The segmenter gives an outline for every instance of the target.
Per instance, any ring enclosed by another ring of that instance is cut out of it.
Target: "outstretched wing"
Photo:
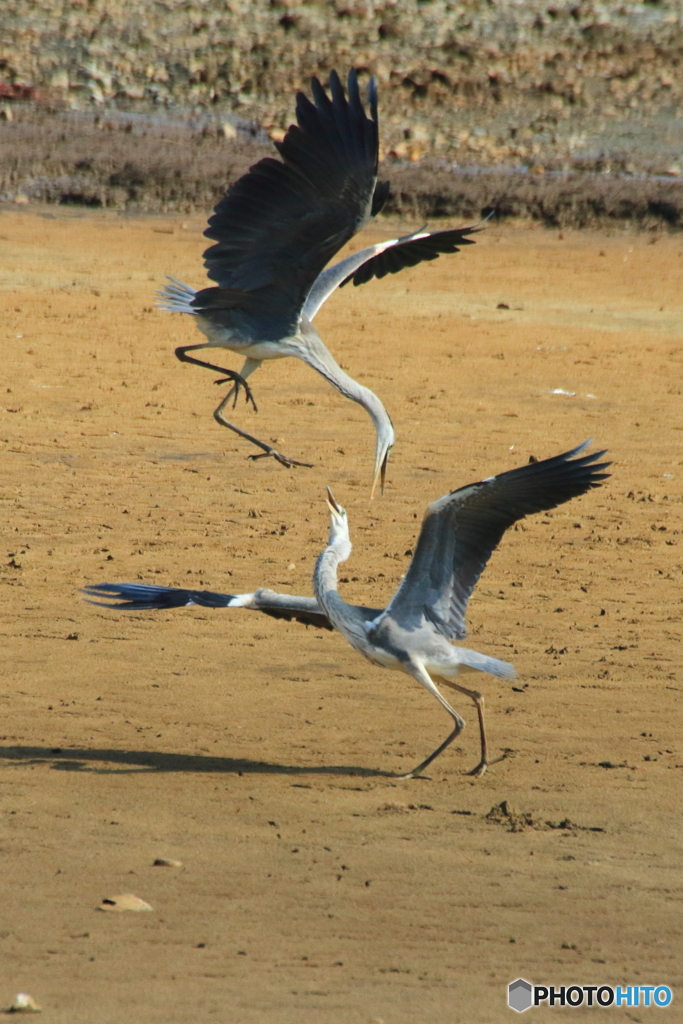
[[[296,111],[298,125],[291,125],[284,139],[276,145],[282,160],[267,158],[258,162],[232,186],[216,207],[204,235],[218,243],[205,250],[204,258],[209,277],[224,289],[252,292],[257,289],[276,289],[281,303],[285,297],[300,310],[310,286],[332,256],[351,238],[372,213],[377,174],[378,154],[377,96],[375,79],[370,80],[368,95],[371,117],[366,114],[359,92],[356,70],[351,70],[348,77],[348,100],[336,72],[330,72],[329,97],[317,78],[312,79],[313,102],[298,92]],[[376,205],[384,196],[380,185]]]
[[[590,440],[569,452],[515,469],[459,489],[439,499],[427,508],[410,568],[384,614],[410,630],[428,621],[444,636],[450,639],[461,639],[466,636],[465,617],[467,603],[477,581],[504,533],[512,524],[530,514],[551,509],[599,485],[610,474],[603,472],[610,462],[595,463],[605,451],[581,456]]]
[[[260,611],[272,617],[292,620],[330,630],[334,628],[327,617],[320,609],[315,598],[281,594],[263,588],[251,594],[231,595],[211,592],[137,584],[117,584],[104,583],[85,587],[82,592],[93,598],[101,598],[105,600],[88,600],[92,604],[128,610],[143,610],[166,609],[195,605],[214,608],[247,608]]]
[[[351,281],[357,286],[370,280],[374,277],[381,278],[390,273],[396,273],[405,267],[438,258],[439,254],[458,252],[463,245],[474,244],[474,239],[465,237],[482,229],[474,227],[426,233],[423,229],[402,237],[371,245],[339,261],[319,274],[307,296],[303,311],[304,316],[310,321],[337,287],[342,287]]]
[[[424,261],[431,261],[446,253],[456,253],[465,245],[475,244],[474,239],[466,237],[483,229],[472,226],[466,228],[445,230],[434,232],[421,232],[399,239],[382,249],[373,257],[364,262],[355,272],[348,275],[341,283],[342,288],[351,281],[357,286],[376,278],[380,279],[388,274],[394,274],[407,267],[413,267]]]
[[[235,596],[205,591],[199,591],[140,584],[118,584],[102,583],[84,587],[81,592],[88,595],[88,603],[109,607],[133,610],[167,609],[198,604],[210,607],[229,607]],[[102,598],[105,600],[91,600],[91,598]]]

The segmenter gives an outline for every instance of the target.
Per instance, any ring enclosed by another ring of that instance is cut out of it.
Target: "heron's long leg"
[[[311,468],[311,464],[304,463],[288,457],[277,451],[271,446],[259,440],[228,421],[223,415],[223,411],[234,395],[233,408],[236,403],[240,385],[245,388],[247,401],[251,401],[256,412],[257,407],[246,378],[260,366],[261,361],[247,358],[240,373],[222,368],[188,355],[187,352],[208,347],[201,345],[179,347],[174,352],[180,360],[211,369],[220,373],[227,374],[229,379],[234,381],[234,385],[220,403],[213,414],[215,419],[220,425],[225,427],[262,449],[262,454],[247,456],[251,459],[273,457],[284,466],[289,467],[297,465]],[[217,384],[224,383],[224,380],[218,380]]]
[[[225,375],[224,379],[215,382],[224,383],[229,380],[234,382],[232,387],[228,394],[226,401],[234,394],[233,408],[237,401],[240,386],[244,387],[247,404],[250,400],[256,412],[257,408],[250,386],[246,383],[246,374],[220,367],[188,355],[189,351],[206,348],[204,344],[188,346],[182,346],[175,349],[175,355],[179,360],[203,367]],[[221,403],[222,408],[225,403]]]
[[[425,687],[428,691],[432,693],[454,720],[455,724],[454,728],[445,741],[438,746],[427,758],[411,771],[396,777],[408,779],[417,776],[437,758],[455,739],[465,726],[465,722],[443,697],[427,672],[422,665],[413,663],[410,668],[410,674]]]
[[[261,366],[262,360],[257,360],[247,357],[238,375],[243,382]],[[234,394],[233,408],[235,407],[237,400],[240,382],[236,381],[218,407],[219,411],[223,410],[229,402]],[[217,385],[225,383],[225,378],[214,382]],[[255,411],[257,411],[255,403],[252,397],[252,402]]]
[[[248,456],[251,460],[267,457],[273,457],[284,466],[289,467],[297,465],[311,468],[311,464],[304,463],[288,457],[277,451],[271,446],[261,441],[250,435],[225,419],[223,415],[223,410],[230,398],[232,392],[229,392],[214,412],[214,417],[219,424],[231,430],[258,447],[262,449],[262,453]]]
[[[428,767],[452,742],[462,730],[464,726],[464,721],[460,720],[446,739],[434,752],[415,768],[409,772],[395,777],[402,779],[408,779],[416,777],[420,775],[424,769]]]
[[[481,751],[479,764],[467,774],[477,777],[481,777],[485,772],[488,765],[488,750],[484,719],[484,698],[482,694],[477,691],[470,690],[444,676],[443,679],[446,684],[452,688],[468,696],[474,703],[477,709],[480,732],[480,745]]]

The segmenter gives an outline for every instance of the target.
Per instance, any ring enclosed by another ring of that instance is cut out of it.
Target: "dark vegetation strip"
[[[0,202],[11,204],[35,202],[146,213],[173,212],[209,212],[228,185],[260,157],[273,154],[272,146],[260,133],[239,129],[236,138],[227,138],[214,126],[189,128],[179,123],[155,124],[151,119],[125,123],[26,108],[11,121],[0,122]],[[537,173],[515,169],[489,167],[479,171],[428,157],[419,163],[387,160],[380,173],[391,179],[392,191],[385,211],[413,221],[458,218],[470,220],[493,212],[496,218],[525,217],[552,227],[584,228],[618,226],[650,230],[680,228],[683,224],[683,181],[650,176],[577,171]]]

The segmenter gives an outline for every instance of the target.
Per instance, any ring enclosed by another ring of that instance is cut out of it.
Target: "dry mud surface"
[[[2,411],[4,525],[1,834],[3,1007],[24,990],[42,1004],[44,1024],[184,1023],[201,1018],[259,1024],[490,1024],[508,1019],[506,983],[521,975],[539,984],[680,984],[681,625],[682,240],[549,232],[521,224],[489,229],[464,253],[334,297],[319,316],[321,333],[347,370],[382,396],[398,427],[386,496],[369,502],[373,429],[364,414],[294,359],[271,364],[253,378],[260,414],[238,408],[236,420],[316,467],[289,471],[269,461],[249,462],[245,445],[217,427],[210,414],[220,395],[208,372],[176,362],[173,347],[200,340],[189,320],[153,310],[154,292],[166,273],[200,284],[201,218],[127,219],[110,214],[46,216],[32,210],[1,213],[3,358]],[[478,760],[474,709],[460,702],[469,727],[425,780],[396,780],[444,737],[449,724],[434,700],[408,678],[372,667],[336,635],[239,611],[118,612],[86,605],[76,591],[88,582],[137,580],[239,592],[261,585],[309,594],[312,564],[327,534],[326,483],[349,510],[355,549],[343,573],[346,599],[379,607],[399,583],[426,502],[466,482],[561,451],[591,435],[612,454],[614,475],[604,488],[509,531],[475,592],[469,615],[471,647],[516,663],[518,682],[482,677],[493,756],[505,756],[479,781],[463,774]],[[153,907],[148,913],[97,913],[102,898],[131,892]],[[667,1010],[623,1010],[623,1020],[679,1021],[675,1004]],[[156,857],[182,861],[182,867],[154,867]]]

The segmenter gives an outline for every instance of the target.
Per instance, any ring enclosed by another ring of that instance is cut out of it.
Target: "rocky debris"
[[[100,905],[94,909],[109,912],[123,912],[127,911],[140,912],[148,912],[153,910],[152,906],[145,901],[133,894],[121,894],[103,899]]]
[[[556,821],[547,820],[543,821],[533,817],[530,812],[521,811],[505,800],[492,807],[484,817],[486,821],[505,826],[507,832],[521,832],[530,829],[537,831],[559,830],[564,833],[589,832],[604,832],[604,828],[579,825],[566,818]]]
[[[8,1013],[32,1013],[41,1012],[42,1008],[34,999],[30,994],[22,992],[17,994],[11,1006],[4,1012]]]
[[[463,215],[495,205],[501,213],[532,216],[551,224],[576,226],[632,219],[643,226],[679,223],[678,183],[683,165],[683,63],[679,60],[683,15],[678,0],[633,5],[611,0],[526,0],[311,0],[196,0],[141,0],[133,6],[120,0],[63,0],[48,4],[6,0],[0,7],[0,197],[154,211],[208,209],[221,193],[293,121],[294,93],[312,75],[355,66],[363,79],[373,73],[379,82],[382,156],[395,182],[392,211],[414,210],[416,216]],[[410,168],[426,159],[430,185],[417,188]]]
[[[535,829],[539,826],[530,813],[518,811],[510,802],[505,800],[498,804],[493,806],[485,816],[485,820],[489,822],[504,825],[509,832],[517,832],[524,831],[529,828]]]

